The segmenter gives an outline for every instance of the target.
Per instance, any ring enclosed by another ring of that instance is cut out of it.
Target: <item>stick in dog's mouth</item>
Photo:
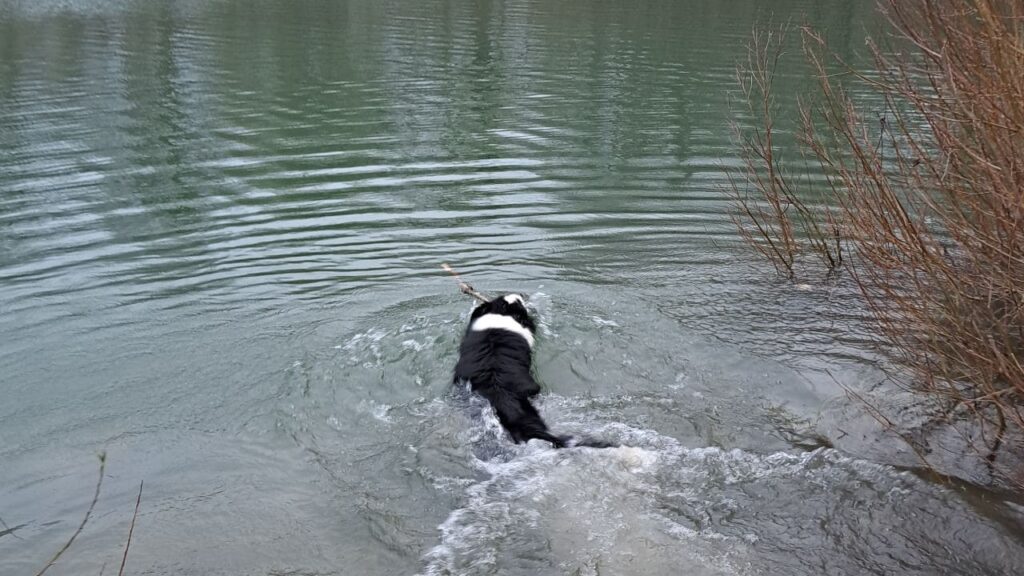
[[[441,268],[453,276],[457,282],[462,293],[469,295],[481,302],[485,303],[489,301],[487,297],[474,289],[471,285],[462,280],[461,276],[447,263],[442,263]]]
[[[469,384],[473,392],[485,398],[493,409],[501,425],[516,443],[525,443],[532,439],[547,441],[557,448],[579,447],[608,448],[618,445],[587,436],[559,436],[550,430],[530,400],[542,390],[531,374],[532,354],[536,325],[525,306],[523,296],[513,293],[490,300],[463,280],[446,262],[440,266],[455,278],[462,292],[482,302],[475,307],[460,346],[460,353],[453,380],[456,385]]]

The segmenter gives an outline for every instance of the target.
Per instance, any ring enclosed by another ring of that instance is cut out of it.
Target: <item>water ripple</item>
[[[809,291],[778,280],[744,250],[729,215],[727,170],[740,168],[729,123],[755,121],[731,110],[735,66],[751,29],[770,10],[761,3],[643,2],[373,2],[0,0],[0,324],[6,337],[0,344],[0,456],[37,462],[0,468],[0,479],[22,478],[73,451],[151,439],[169,455],[145,447],[144,470],[180,483],[156,501],[162,513],[195,512],[151,530],[155,542],[193,542],[196,534],[173,532],[198,518],[205,537],[252,525],[269,550],[195,560],[194,549],[167,548],[176,560],[142,569],[149,573],[204,573],[239,558],[233,573],[326,573],[353,558],[368,558],[358,573],[413,573],[451,510],[421,492],[414,528],[392,528],[394,500],[352,490],[320,494],[321,486],[363,482],[351,451],[401,452],[396,466],[380,474],[401,499],[420,478],[403,465],[422,441],[385,426],[421,433],[426,421],[413,414],[445,385],[465,307],[437,265],[449,260],[487,291],[533,291],[533,302],[566,309],[552,325],[573,338],[554,342],[543,361],[571,381],[609,387],[605,392],[688,384],[692,351],[662,337],[693,332],[742,351],[734,365],[760,356],[814,369],[875,361],[851,287],[815,279]],[[835,29],[838,51],[849,57],[863,16],[853,2],[788,0],[770,8]],[[360,323],[370,323],[387,345],[349,366],[314,358]],[[233,461],[245,514],[196,506],[191,498],[219,482],[220,452]],[[777,84],[780,101],[791,104],[811,80],[798,58],[788,56]],[[267,494],[248,485],[255,472],[272,469],[286,479],[269,523],[260,514]],[[314,525],[323,542],[292,548],[265,526],[281,521],[296,535]],[[0,569],[22,574],[47,541],[32,540]],[[30,491],[0,500],[3,517],[54,496]],[[83,552],[75,573],[99,573],[103,562],[95,546]],[[273,448],[255,456],[234,445],[250,432]],[[75,503],[61,500],[45,513],[66,520]],[[613,322],[627,336],[609,340],[606,319],[626,308]],[[702,351],[709,374],[724,357]],[[387,544],[366,555],[367,533]],[[103,538],[125,533],[107,519]],[[324,502],[360,501],[338,512]],[[746,387],[745,376],[712,385]],[[701,441],[719,443],[714,422]],[[580,310],[581,303],[596,297],[600,308]],[[697,427],[665,416],[666,426]],[[743,366],[754,381],[766,371]]]

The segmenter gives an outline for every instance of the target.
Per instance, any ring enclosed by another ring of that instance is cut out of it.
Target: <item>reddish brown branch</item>
[[[804,28],[804,54],[819,79],[814,104],[801,110],[804,147],[819,162],[839,211],[825,215],[826,226],[820,229],[849,243],[856,257],[845,261],[891,352],[908,368],[907,386],[942,401],[952,422],[990,463],[998,451],[1024,452],[1024,23],[1024,5],[1018,0],[880,0],[893,31],[891,47],[868,42],[875,64],[870,72],[857,71],[830,53],[823,36]],[[804,223],[816,215],[789,199],[788,173],[775,168],[770,118],[758,118],[764,124],[742,143],[747,177],[747,189],[736,195],[741,236],[792,277],[793,252],[807,244],[791,230],[807,230],[808,239],[818,235]],[[756,35],[740,83],[755,118],[771,114],[771,79],[779,47],[772,36]],[[1024,479],[1004,470],[1024,490]],[[828,247],[840,254],[839,240]],[[886,124],[877,123],[880,106]]]
[[[140,481],[140,485],[134,510],[123,556],[119,571],[118,576],[123,576],[129,550],[131,542],[135,524],[139,510],[141,499],[144,481]]]

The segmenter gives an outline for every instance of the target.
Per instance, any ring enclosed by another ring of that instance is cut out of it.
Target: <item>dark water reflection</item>
[[[755,23],[792,18],[825,28],[834,49],[855,61],[871,7],[857,2],[278,2],[28,2],[0,0],[0,516],[17,532],[0,532],[0,573],[32,574],[72,531],[91,494],[97,450],[110,452],[109,475],[93,521],[54,573],[96,573],[119,555],[139,478],[148,486],[131,557],[135,574],[676,573],[682,561],[696,574],[1015,573],[1023,563],[1018,510],[983,493],[984,506],[885,465],[914,463],[862,421],[846,451],[800,455],[792,437],[838,436],[851,408],[828,374],[865,389],[881,377],[850,288],[816,281],[803,290],[773,278],[739,246],[721,187],[736,160],[728,127],[734,66]],[[475,461],[472,443],[494,430],[465,420],[447,399],[447,379],[467,306],[436,266],[449,259],[486,291],[527,291],[545,327],[537,369],[550,390],[543,410],[563,427],[599,431],[635,446],[609,456],[513,450],[504,462]],[[814,84],[794,51],[786,57],[777,89],[786,101]]]

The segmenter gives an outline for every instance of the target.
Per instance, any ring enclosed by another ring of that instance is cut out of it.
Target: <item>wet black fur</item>
[[[506,302],[502,296],[476,307],[473,312],[460,347],[460,356],[455,369],[454,380],[456,384],[468,381],[473,391],[488,400],[502,425],[516,443],[524,443],[531,439],[545,440],[560,449],[572,438],[553,435],[529,399],[540,392],[540,387],[533,378],[531,373],[532,351],[528,342],[521,335],[502,329],[471,331],[472,322],[486,314],[509,316],[533,334],[537,328],[522,302]]]

